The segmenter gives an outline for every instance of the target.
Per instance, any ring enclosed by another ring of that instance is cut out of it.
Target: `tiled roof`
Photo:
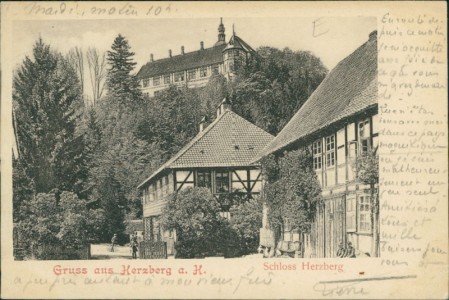
[[[332,124],[356,113],[377,105],[377,35],[375,31],[370,36],[369,40],[340,62],[328,75],[300,109],[292,118],[277,136],[261,152],[258,156],[259,158],[280,150],[293,143]]]
[[[174,156],[143,182],[138,186],[139,188],[156,176],[165,169],[178,168],[215,167],[249,166],[256,156],[274,137],[262,129],[251,123],[230,110],[225,110],[220,116],[199,134]]]
[[[186,70],[223,62],[223,51],[227,45],[223,44],[205,49],[174,56],[170,58],[166,58],[150,62],[141,67],[136,76],[140,79],[152,77],[159,75],[167,74]]]

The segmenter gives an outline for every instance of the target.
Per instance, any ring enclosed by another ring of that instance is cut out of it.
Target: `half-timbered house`
[[[340,62],[328,75],[310,97],[278,135],[261,153],[261,157],[271,154],[282,155],[283,152],[308,147],[313,155],[313,165],[322,188],[323,204],[318,207],[310,235],[304,235],[305,257],[335,257],[339,242],[352,242],[353,246],[361,252],[372,254],[373,244],[370,186],[362,183],[358,179],[354,170],[354,161],[361,154],[377,146],[378,142],[377,65],[377,34],[374,32],[369,35],[369,40]],[[293,232],[288,228],[284,228],[283,240],[299,240],[299,232]]]
[[[208,126],[204,129],[204,124],[200,124],[200,132],[181,150],[138,186],[142,195],[145,235],[145,239],[152,241],[163,241],[167,242],[168,253],[173,255],[174,245],[176,238],[175,233],[164,230],[159,224],[159,218],[166,203],[167,196],[174,192],[190,187],[207,187],[219,201],[224,201],[230,197],[221,197],[236,192],[252,197],[259,194],[261,189],[261,177],[260,166],[250,164],[256,156],[274,137],[260,128],[234,113],[225,99],[217,110],[217,118]],[[222,217],[230,217],[228,203],[222,203]]]

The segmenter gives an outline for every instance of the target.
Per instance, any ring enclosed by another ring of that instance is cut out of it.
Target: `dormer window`
[[[145,78],[144,80],[143,78],[143,87],[148,87],[149,85],[149,78]]]
[[[179,82],[184,81],[184,72],[177,72],[179,73],[175,73],[175,82]]]
[[[212,68],[212,74],[214,75],[218,75],[219,73],[219,66],[217,65],[212,65],[211,70]]]
[[[193,80],[196,79],[196,71],[194,68],[193,70],[189,70],[188,73],[188,78],[189,80]]]
[[[157,86],[160,85],[160,76],[157,76],[153,78],[153,86]]]
[[[170,75],[164,75],[164,84],[170,84]]]

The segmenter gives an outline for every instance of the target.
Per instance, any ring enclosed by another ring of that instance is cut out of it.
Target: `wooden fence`
[[[91,258],[90,245],[91,244],[87,244],[77,248],[68,247],[64,247],[59,245],[51,245],[46,244],[40,245],[34,249],[34,255],[37,259],[42,260],[86,260]]]
[[[162,241],[152,242],[154,241],[142,241],[139,245],[139,255],[141,259],[166,259],[167,257],[167,243]]]

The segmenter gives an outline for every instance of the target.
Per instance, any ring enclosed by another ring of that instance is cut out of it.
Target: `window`
[[[170,183],[169,176],[165,176],[165,190],[166,188],[165,192],[167,196],[168,195],[170,194]]]
[[[202,187],[211,188],[211,173],[208,171],[198,171],[197,174],[197,187]]]
[[[234,72],[234,63],[233,62],[229,62],[229,70],[230,72]]]
[[[356,199],[355,195],[348,195],[346,199],[346,226],[347,232],[355,232],[356,230]]]
[[[196,70],[189,70],[188,73],[188,79],[191,80],[197,79],[196,78]]]
[[[313,142],[312,152],[313,150],[313,165],[315,170],[321,169],[322,167],[322,151],[321,140],[320,140]]]
[[[156,183],[157,187],[157,199],[161,200],[162,198],[162,179],[161,179]]]
[[[148,201],[148,187],[145,187],[142,192],[142,198],[143,204],[146,204]]]
[[[200,70],[200,77],[207,77],[207,67],[201,67]]]
[[[217,171],[215,174],[215,192],[218,193],[225,193],[229,192],[229,173],[227,172],[223,172]]]
[[[184,80],[184,72],[177,72],[179,73],[175,73],[175,77],[174,78],[175,82],[185,81]]]
[[[170,84],[170,75],[164,75],[164,84]]]
[[[326,138],[326,167],[331,167],[335,165],[335,139],[334,135],[332,135],[327,137]]]
[[[341,184],[346,182],[346,147],[345,128],[343,128],[337,131],[336,142],[336,146],[337,150],[336,155],[336,165],[338,166],[337,175],[337,184]]]
[[[219,73],[219,67],[218,65],[214,65],[210,68],[212,69],[212,74],[214,75],[218,75]]]
[[[148,87],[149,85],[149,78],[145,78],[144,80],[143,78],[143,87]]]
[[[234,56],[237,57],[241,54],[240,53],[239,50],[234,50]]]
[[[369,119],[367,119],[358,123],[358,132],[360,148],[359,149],[361,154],[366,153],[370,148],[370,126]]]
[[[160,76],[156,76],[158,77],[154,77],[153,80],[153,86],[157,86],[160,85]]]
[[[149,186],[149,202],[155,201],[155,188],[154,184],[153,184]]]
[[[371,232],[371,220],[370,203],[370,199],[368,195],[361,195],[359,196],[358,209],[359,217],[358,221],[359,225],[358,228],[360,232]]]

